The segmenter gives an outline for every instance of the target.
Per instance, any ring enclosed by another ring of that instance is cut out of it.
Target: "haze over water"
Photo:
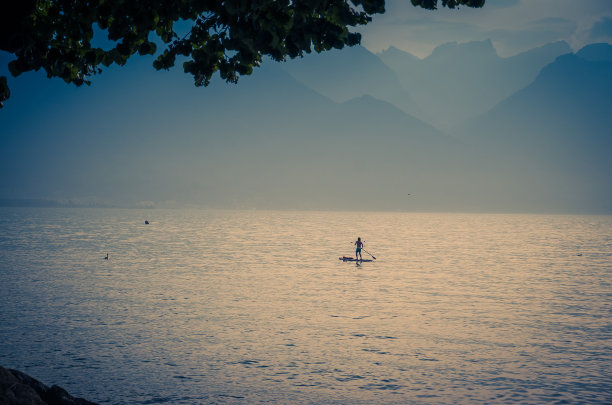
[[[20,369],[50,385],[59,384],[73,394],[96,402],[113,404],[276,403],[611,403],[611,299],[612,216],[578,216],[315,212],[0,208],[0,365]],[[338,256],[354,254],[352,242],[360,235],[377,261],[360,264],[339,262]]]

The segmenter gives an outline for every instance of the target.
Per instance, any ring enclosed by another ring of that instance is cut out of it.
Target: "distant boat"
[[[145,224],[149,224],[149,221],[147,220],[145,220]]]

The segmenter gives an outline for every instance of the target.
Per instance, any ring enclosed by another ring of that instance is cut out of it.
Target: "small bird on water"
[[[107,260],[108,260],[108,253],[107,253],[104,259]]]

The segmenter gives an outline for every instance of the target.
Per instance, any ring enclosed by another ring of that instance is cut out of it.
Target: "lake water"
[[[0,208],[0,366],[20,369],[49,385],[58,383],[74,395],[109,404],[285,403],[356,404],[383,403],[449,404],[460,403],[612,403],[612,216],[568,216],[388,213]],[[352,242],[359,236],[366,241],[366,249],[378,259],[370,263],[342,263],[337,257],[355,254]]]

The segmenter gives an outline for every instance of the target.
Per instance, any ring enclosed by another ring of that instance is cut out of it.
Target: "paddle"
[[[366,250],[362,248],[362,250],[369,254],[375,261],[376,259],[377,258]]]

